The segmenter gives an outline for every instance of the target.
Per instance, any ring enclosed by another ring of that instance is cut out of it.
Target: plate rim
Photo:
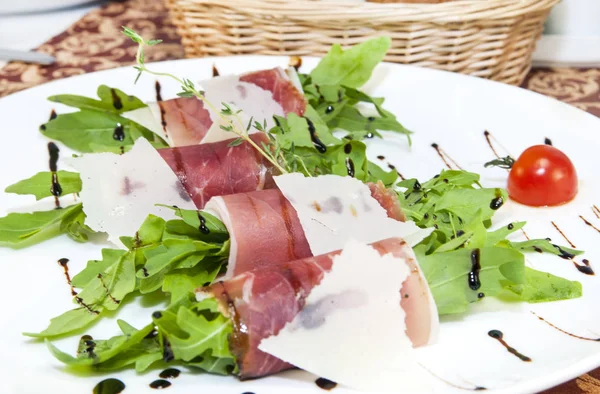
[[[551,388],[576,378],[600,366],[600,348],[597,353],[581,358],[577,363],[561,369],[550,375],[544,375],[511,385],[505,388],[488,390],[489,393],[513,393],[517,391],[534,392]],[[567,107],[578,112],[580,116],[586,116],[594,120],[600,125],[600,118],[581,109],[552,97],[547,96],[524,88],[482,78],[441,70],[384,62],[387,66],[391,66],[395,70],[416,70],[420,72],[431,73],[438,75],[444,75],[448,78],[473,80],[479,80],[478,84],[493,86],[494,85],[512,92],[523,95],[528,94],[547,100],[560,103],[563,107]],[[68,81],[76,81],[82,78],[87,79],[96,78],[101,79],[104,75],[125,70],[131,68],[133,81],[134,74],[132,66],[121,66],[121,67],[87,73],[49,81],[0,98],[0,108],[7,103],[24,95],[30,94],[38,88],[59,85]],[[242,55],[240,56],[223,56],[168,60],[150,63],[147,65],[160,65],[170,63],[191,63],[198,62],[208,64],[222,60],[230,62],[236,59],[243,59],[254,58],[258,60],[263,59],[279,59],[285,61],[290,57],[278,55],[274,56],[266,55]],[[318,61],[319,57],[309,56],[302,56],[305,60]]]

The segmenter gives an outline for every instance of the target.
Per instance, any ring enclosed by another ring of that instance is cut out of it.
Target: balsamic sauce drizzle
[[[441,158],[448,169],[452,170],[455,169],[451,166],[450,162],[460,170],[465,170],[454,160],[441,148],[439,146],[437,143],[433,143],[432,142],[431,147],[435,149],[439,157]]]
[[[353,160],[350,158],[346,158],[346,160],[345,162],[348,176],[353,177],[355,176],[355,168]]]
[[[179,377],[181,371],[175,368],[168,368],[160,373],[159,376],[160,378],[167,379],[173,379]]]
[[[560,254],[559,257],[564,259],[571,260],[576,269],[580,272],[587,275],[595,275],[595,273],[590,265],[589,260],[586,259],[582,260],[583,265],[579,264],[574,260],[576,256],[564,250],[555,244],[551,245],[557,248]],[[574,250],[577,247],[572,243],[561,229],[557,225],[554,221],[550,221],[555,228],[560,234],[569,244]],[[580,217],[587,224],[591,226],[600,232],[600,230],[596,228],[590,223],[580,215]]]
[[[510,346],[504,341],[502,332],[498,330],[492,330],[488,332],[489,336],[497,340],[506,348],[508,352],[514,355],[520,359],[525,362],[530,362],[533,360],[532,359],[524,355],[519,352],[514,348]]]
[[[71,294],[79,305],[84,308],[89,312],[96,315],[100,314],[100,312],[92,309],[89,305],[85,303],[81,297],[79,297],[77,292],[72,284],[71,277],[70,277],[68,265],[69,259],[65,258],[58,259],[58,264],[63,268],[64,274],[68,284],[70,286]]]
[[[55,110],[53,109],[52,109],[50,114],[49,121],[51,121],[57,118],[58,115],[57,114]]]
[[[109,378],[102,381],[97,384],[93,389],[93,394],[118,394],[122,392],[126,388],[125,384],[121,381],[113,378]]]
[[[493,145],[491,141],[491,136],[490,132],[486,130],[485,132],[484,130],[484,135],[486,139],[488,145],[492,151],[496,158],[500,159],[500,157]]]
[[[88,335],[84,335],[80,338],[80,349],[82,350],[78,350],[78,354],[80,352],[84,354],[87,354],[89,358],[95,358],[96,356],[94,349],[96,348],[96,344],[93,339],[92,336]]]
[[[206,225],[206,220],[202,215],[200,211],[198,211],[198,216],[200,223],[199,227],[199,231],[204,234],[209,234],[210,232],[209,228]]]
[[[563,232],[557,225],[554,221],[551,221],[551,223],[554,227],[559,233],[567,242],[571,247],[571,248],[576,249],[576,247],[567,237]],[[585,219],[584,220],[585,222]]]
[[[600,218],[600,209],[595,205],[593,205],[592,208],[592,210],[595,215],[599,220]]]
[[[78,294],[74,288],[74,287],[71,282],[71,279],[68,265],[69,259],[65,258],[62,258],[58,260],[59,265],[63,268],[64,274],[68,284],[70,287],[71,293],[74,298]]]
[[[118,141],[123,142],[125,138],[124,127],[121,123],[117,123],[114,129],[113,135],[113,139],[116,141]]]
[[[471,388],[460,386],[449,381],[439,376],[426,367],[422,364],[419,363],[420,366],[433,376],[438,379],[450,386],[456,388],[463,390],[472,391],[480,391],[487,390],[487,388],[480,386],[472,385],[475,387]]]
[[[212,69],[212,76],[213,78],[216,77],[220,76],[220,74],[215,64],[213,64]]]
[[[578,216],[583,220],[585,224],[589,226],[595,230],[599,233],[600,233],[600,229],[594,225],[589,221],[586,219],[581,215]]]
[[[529,311],[540,320],[547,324],[553,328],[565,334],[578,339],[590,341],[600,342],[600,338],[595,338],[585,337],[573,334],[564,330],[560,328],[548,321],[543,318],[532,311]]]
[[[120,304],[120,300],[115,299],[110,293],[110,291],[103,279],[103,277],[101,273],[100,272],[97,276],[97,277],[100,281],[107,295],[111,300],[113,302],[116,304]]]
[[[175,358],[174,353],[170,344],[170,343],[167,338],[163,338],[163,361],[166,362],[170,362],[174,360]]]
[[[158,80],[156,80],[155,83],[155,87],[156,101],[158,102],[163,101],[161,93],[161,86]]]
[[[552,140],[546,137],[544,140],[544,144],[547,145],[551,146],[553,145]]]
[[[504,203],[502,196],[499,196],[495,198],[490,202],[490,208],[493,210],[498,210]]]
[[[471,253],[471,270],[468,274],[468,283],[469,287],[473,290],[478,290],[481,286],[480,278],[479,277],[479,273],[481,269],[480,258],[480,249],[474,249]]]
[[[320,388],[328,391],[334,389],[337,385],[337,383],[332,381],[325,378],[319,378],[315,380],[315,384]]]
[[[483,133],[488,145],[497,159],[500,159],[501,157],[496,149],[493,144],[492,139],[494,143],[505,151],[507,155],[511,156],[507,149],[488,131],[487,130]]]
[[[169,387],[172,385],[171,382],[168,381],[163,379],[160,379],[153,381],[149,386],[154,389],[164,389]]]
[[[310,137],[316,149],[321,153],[326,153],[327,149],[326,145],[318,138],[314,124],[309,118],[305,117],[308,126],[308,130],[310,134]]]
[[[123,107],[122,101],[121,99],[114,88],[111,88],[111,94],[113,103],[113,107],[118,110],[121,110]]]
[[[62,188],[59,182],[57,171],[57,163],[59,158],[59,154],[60,150],[55,143],[51,142],[47,144],[49,155],[49,167],[51,174],[51,193],[54,197],[55,207],[57,209],[61,208],[60,202],[58,197],[62,195]]]
[[[386,162],[387,165],[390,170],[395,170],[395,171],[400,178],[402,180],[406,180],[406,179],[397,169],[394,165],[388,162]],[[382,161],[386,160],[385,159],[385,156],[381,155],[378,155],[377,158]]]

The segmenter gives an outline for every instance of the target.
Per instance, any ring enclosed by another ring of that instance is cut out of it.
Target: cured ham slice
[[[219,217],[227,228],[230,235],[230,253],[226,278],[260,267],[264,267],[312,256],[310,249],[295,211],[292,206],[279,190],[273,189],[254,192],[212,198],[205,207],[207,211],[214,213]]]
[[[279,67],[275,69],[253,72],[238,76],[220,76],[200,83],[204,92],[206,100],[214,106],[214,109],[195,97],[183,97],[151,103],[146,107],[122,114],[122,115],[146,127],[167,140],[172,147],[176,147],[221,141],[235,137],[232,133],[222,130],[221,126],[233,121],[237,128],[245,129],[250,120],[266,122],[268,128],[273,127],[273,115],[284,116],[291,112],[302,115],[306,107],[306,102],[296,74],[289,75]],[[240,113],[233,118],[223,119],[217,111],[222,110],[222,103],[226,103]],[[256,132],[253,128],[248,132]]]
[[[254,84],[272,93],[273,99],[281,105],[285,113],[295,113],[299,116],[303,115],[306,108],[306,104],[304,96],[301,89],[297,87],[286,72],[280,68],[276,68],[269,70],[265,70],[246,74],[239,78],[241,81]]]
[[[413,244],[421,241],[431,231],[419,229],[413,222],[403,223],[389,217],[384,207],[398,217],[399,207],[394,195],[382,185],[375,185],[373,193],[365,184],[352,178],[335,176],[326,176],[306,178],[298,173],[274,177],[281,190],[266,190],[236,195],[226,195],[212,198],[204,208],[220,218],[229,231],[231,243],[228,267],[225,277],[229,278],[260,266],[275,264],[325,253],[342,248],[348,239],[355,238],[364,242],[370,242],[391,237],[404,237]]]
[[[203,102],[196,98],[184,98],[182,97],[164,101],[157,102],[161,124],[168,139],[171,143],[170,146],[183,146],[192,145],[200,143],[214,122],[211,119],[210,112],[204,108]]]
[[[217,299],[223,312],[232,319],[234,331],[230,339],[230,348],[237,361],[241,379],[263,376],[291,368],[292,364],[286,362],[258,348],[263,339],[276,335],[302,311],[311,292],[323,279],[335,264],[349,264],[353,254],[359,260],[360,275],[366,271],[376,271],[380,268],[373,259],[373,255],[365,256],[350,250],[344,256],[344,251],[337,251],[314,257],[273,265],[252,270],[225,281],[221,281],[199,291],[203,296],[212,295]],[[392,238],[371,244],[379,256],[389,255],[398,260],[397,264],[405,263],[401,269],[406,273],[397,279],[399,292],[397,300],[406,316],[406,333],[415,347],[428,342],[435,337],[438,325],[437,312],[427,284],[418,266],[411,248],[405,241],[399,238]],[[340,301],[343,308],[351,308],[356,304],[361,304],[361,298],[351,294]],[[307,329],[319,327],[322,323],[314,317],[310,319],[304,320],[302,324]],[[326,313],[330,305],[324,302],[321,313]],[[311,312],[318,311],[312,306]]]
[[[249,192],[274,187],[272,176],[272,164],[261,155],[256,149],[246,142],[236,146],[228,146],[232,140],[227,140],[216,143],[161,149],[158,152],[175,173],[198,209],[202,209],[211,197]],[[250,136],[258,145],[269,142],[267,137],[261,133]]]
[[[394,190],[386,188],[384,184],[380,180],[376,183],[368,183],[369,188],[371,193],[371,196],[376,199],[385,210],[388,217],[402,222],[406,222],[406,216],[402,210],[400,206],[397,193]]]

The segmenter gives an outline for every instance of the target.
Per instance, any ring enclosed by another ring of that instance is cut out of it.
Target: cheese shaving
[[[402,222],[389,218],[386,212],[377,201],[373,198],[367,185],[353,178],[333,175],[325,175],[317,177],[306,177],[298,173],[293,173],[274,177],[277,186],[292,205],[297,213],[313,255],[318,255],[341,249],[348,239],[352,238],[365,243],[370,243],[389,238],[400,237],[412,246],[416,245],[431,233],[432,229],[421,229],[412,222]]]
[[[120,245],[119,236],[133,236],[150,213],[168,219],[174,218],[171,209],[156,206],[156,204],[175,205],[184,209],[197,209],[175,174],[157,151],[147,140],[139,137],[130,151],[122,155],[107,153],[88,154],[70,160],[72,166],[79,171],[82,181],[82,190],[80,194],[86,216],[86,224],[94,230],[108,233],[110,241]]]
[[[261,341],[259,349],[314,374],[357,390],[395,392],[428,392],[432,389],[425,384],[430,376],[417,362],[415,350],[405,332],[405,313],[400,306],[400,290],[404,281],[410,273],[409,267],[404,259],[395,257],[390,254],[381,256],[373,247],[350,239],[340,254],[334,258],[332,269],[310,293],[301,312],[277,334]]]

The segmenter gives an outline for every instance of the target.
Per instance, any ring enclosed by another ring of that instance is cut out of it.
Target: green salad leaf
[[[48,211],[38,211],[30,213],[11,213],[4,217],[0,218],[0,245],[16,248],[25,247],[38,243],[56,236],[65,233],[73,239],[79,242],[85,242],[93,231],[84,224],[85,216],[82,209],[82,204],[74,204],[61,209],[56,209]]]
[[[120,115],[125,112],[145,107],[147,105],[136,97],[128,95],[118,89],[102,85],[97,89],[98,100],[76,95],[58,95],[49,97],[48,100],[80,109],[79,111],[57,115],[41,126],[40,131],[48,138],[60,141],[71,149],[84,153],[103,152],[121,153],[130,149],[136,139],[141,137],[146,138],[156,149],[169,146],[160,137],[146,128]]]
[[[510,283],[504,287],[518,296],[520,300],[531,303],[548,302],[582,297],[582,286],[580,282],[568,280],[551,274],[526,267],[526,283],[518,284]]]
[[[60,103],[75,108],[114,113],[118,114],[129,111],[141,108],[148,106],[138,98],[134,96],[127,95],[122,91],[118,89],[109,87],[105,85],[100,85],[97,90],[97,94],[100,100],[77,95],[72,95],[66,94],[50,96],[48,100],[52,102]]]
[[[229,239],[225,234],[217,235],[189,232],[184,235],[170,233],[168,224],[164,219],[150,214],[134,237],[122,237],[121,239],[128,249],[102,249],[102,260],[90,260],[84,269],[73,278],[72,283],[75,288],[81,289],[74,299],[78,307],[52,319],[49,326],[40,333],[29,333],[25,335],[41,338],[51,338],[78,332],[104,316],[110,311],[116,310],[129,298],[158,291],[170,293],[173,302],[177,301],[200,285],[212,282],[227,262],[229,251]],[[224,227],[215,217],[203,212],[177,209],[177,214],[184,219],[169,221],[171,228],[181,229],[185,226],[194,229],[186,220],[194,224],[200,215],[210,218],[206,224],[217,231],[223,231]],[[177,284],[184,284],[185,288],[179,288]]]
[[[85,109],[79,111],[58,115],[55,119],[51,120],[40,127],[41,133],[48,138],[59,141],[73,150],[84,153],[105,152],[119,153],[129,150],[137,138],[145,137],[156,149],[169,146],[153,132],[138,124],[115,113]],[[123,131],[120,135],[118,131]]]
[[[501,296],[508,291],[525,302],[542,302],[581,297],[581,284],[526,268],[523,252],[542,251],[567,258],[583,252],[552,244],[547,240],[531,240],[523,242],[512,242],[505,239],[511,234],[523,228],[525,222],[516,222],[495,230],[489,230],[498,200],[507,198],[505,190],[482,188],[479,184],[479,175],[470,172],[449,170],[424,183],[412,179],[400,182],[398,186],[406,190],[399,193],[399,200],[404,213],[421,227],[434,227],[433,233],[414,248],[420,265],[432,291],[440,315],[466,312],[470,304],[485,296]],[[469,277],[473,273],[479,275],[480,287],[470,288]],[[474,266],[474,251],[478,251],[480,268]]]
[[[52,172],[39,172],[33,176],[9,186],[5,190],[6,193],[12,193],[22,195],[34,195],[37,200],[48,197],[54,197],[51,191],[52,179]],[[78,173],[66,171],[57,171],[57,179],[59,180],[62,190],[62,195],[73,193],[78,193],[81,191],[82,183]]]
[[[225,375],[231,373],[236,366],[229,349],[228,337],[232,331],[231,320],[219,313],[216,300],[210,298],[197,302],[192,292],[164,311],[152,313],[152,322],[139,330],[122,320],[117,321],[122,333],[107,340],[100,340],[87,336],[81,337],[75,357],[60,350],[46,339],[47,347],[55,357],[72,369],[106,371],[134,367],[137,372],[142,372],[154,365],[168,363],[182,363],[187,366],[203,369],[208,372]]]
[[[475,290],[471,289],[468,282],[469,273],[473,270],[471,256],[476,249],[467,249],[463,248],[447,252],[427,254],[424,253],[425,246],[419,245],[415,249],[418,261],[428,282],[437,306],[440,315],[466,312],[469,304],[478,301],[480,292],[486,296],[497,296],[504,288],[505,282],[517,285],[525,284],[526,279],[524,261],[524,256],[517,251],[499,247],[486,247],[479,249],[481,268],[479,272],[481,287]]]
[[[313,70],[310,75],[315,84],[345,85],[345,86],[357,88],[365,84],[370,78],[373,70],[376,65],[382,61],[391,44],[391,39],[388,37],[377,37],[354,46],[344,51],[339,44],[334,44],[328,53]]]

